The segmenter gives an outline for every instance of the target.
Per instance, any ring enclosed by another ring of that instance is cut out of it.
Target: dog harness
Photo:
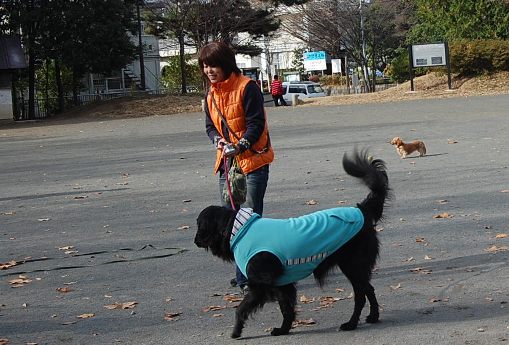
[[[250,209],[243,208],[237,213],[230,240],[230,245],[237,265],[243,274],[249,279],[247,272],[247,265],[253,256],[263,251],[269,252],[278,257],[284,267],[284,273],[276,281],[275,285],[280,286],[296,282],[310,275],[313,271],[324,259],[342,246],[358,233],[364,224],[364,218],[362,213],[358,208],[350,207],[344,207],[324,210],[295,218],[283,219],[262,218]]]

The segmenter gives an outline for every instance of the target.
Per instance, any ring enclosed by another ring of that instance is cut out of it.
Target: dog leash
[[[236,210],[235,205],[233,200],[233,196],[231,191],[231,187],[229,179],[229,169],[228,165],[227,158],[224,154],[223,156],[223,165],[224,167],[226,180],[229,197],[232,209],[235,210]]]

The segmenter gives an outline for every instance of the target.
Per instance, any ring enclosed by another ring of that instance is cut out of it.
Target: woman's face
[[[214,67],[206,65],[208,64],[203,63],[203,70],[204,74],[209,78],[210,83],[215,84],[213,83],[221,82],[225,80],[225,76],[222,68],[218,66]]]

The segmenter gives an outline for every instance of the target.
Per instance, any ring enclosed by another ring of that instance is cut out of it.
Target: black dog
[[[352,158],[345,154],[343,158],[343,167],[348,174],[361,179],[371,192],[356,208],[338,208],[320,212],[334,212],[346,209],[358,214],[361,220],[355,233],[339,248],[329,252],[323,251],[319,255],[307,256],[285,261],[281,259],[280,251],[267,249],[261,250],[248,257],[242,257],[234,243],[239,237],[246,238],[246,230],[241,230],[249,225],[249,231],[258,221],[262,228],[253,232],[262,231],[266,223],[278,225],[287,221],[262,218],[254,214],[238,229],[239,215],[246,212],[244,208],[239,212],[219,206],[209,206],[200,213],[197,220],[198,230],[194,241],[197,246],[211,251],[213,255],[230,262],[235,261],[247,276],[249,289],[236,311],[236,321],[231,337],[236,338],[240,337],[245,322],[249,315],[261,308],[267,301],[278,301],[283,317],[282,327],[272,329],[271,335],[283,335],[289,332],[296,315],[295,308],[297,302],[296,281],[312,273],[320,286],[323,286],[327,274],[338,266],[353,285],[355,305],[354,311],[349,321],[341,325],[341,330],[353,330],[357,327],[360,315],[368,297],[370,305],[370,312],[366,320],[369,324],[379,321],[379,307],[373,287],[370,283],[372,270],[375,266],[379,251],[379,245],[375,225],[381,219],[385,202],[391,196],[384,162],[378,159],[372,160],[364,150],[354,153]],[[310,266],[309,272],[302,273],[298,278],[284,278],[292,269],[301,266]],[[336,234],[341,231],[333,224],[334,234],[327,237],[324,242],[330,242],[334,245]],[[304,241],[308,241],[306,236],[313,237],[318,230],[313,227],[305,229]],[[267,240],[280,243],[279,248],[285,249],[292,236],[285,235],[287,240],[281,241]],[[307,251],[310,243],[305,243],[295,252],[299,254]],[[327,223],[336,221],[330,214],[325,218]],[[353,225],[347,215],[347,225]],[[307,216],[298,218],[292,218],[291,222]],[[263,238],[253,242],[264,242]],[[320,242],[311,238],[310,242]],[[272,233],[279,231],[275,228]],[[244,260],[245,264],[238,264]]]

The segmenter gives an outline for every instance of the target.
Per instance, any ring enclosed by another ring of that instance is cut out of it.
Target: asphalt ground
[[[217,181],[212,172],[214,150],[205,134],[202,113],[105,121],[23,123],[0,130],[0,264],[16,261],[16,266],[0,270],[0,338],[11,344],[281,344],[508,344],[509,335],[509,244],[507,218],[509,199],[509,95],[410,101],[397,103],[318,107],[284,107],[268,109],[271,137],[277,158],[272,165],[265,203],[265,217],[291,217],[339,205],[353,205],[366,197],[368,189],[342,171],[341,156],[357,147],[369,147],[373,157],[385,159],[395,197],[385,211],[385,221],[378,227],[382,250],[372,281],[382,308],[380,324],[361,323],[355,332],[338,331],[339,327],[353,312],[352,288],[341,273],[333,274],[322,291],[310,277],[298,283],[300,324],[288,336],[270,337],[270,327],[279,326],[282,318],[275,303],[269,304],[247,323],[241,340],[230,339],[238,290],[229,286],[234,267],[193,246],[196,215],[206,206],[219,203]],[[427,144],[428,156],[400,159],[388,141],[396,135],[406,140],[421,139]]]

